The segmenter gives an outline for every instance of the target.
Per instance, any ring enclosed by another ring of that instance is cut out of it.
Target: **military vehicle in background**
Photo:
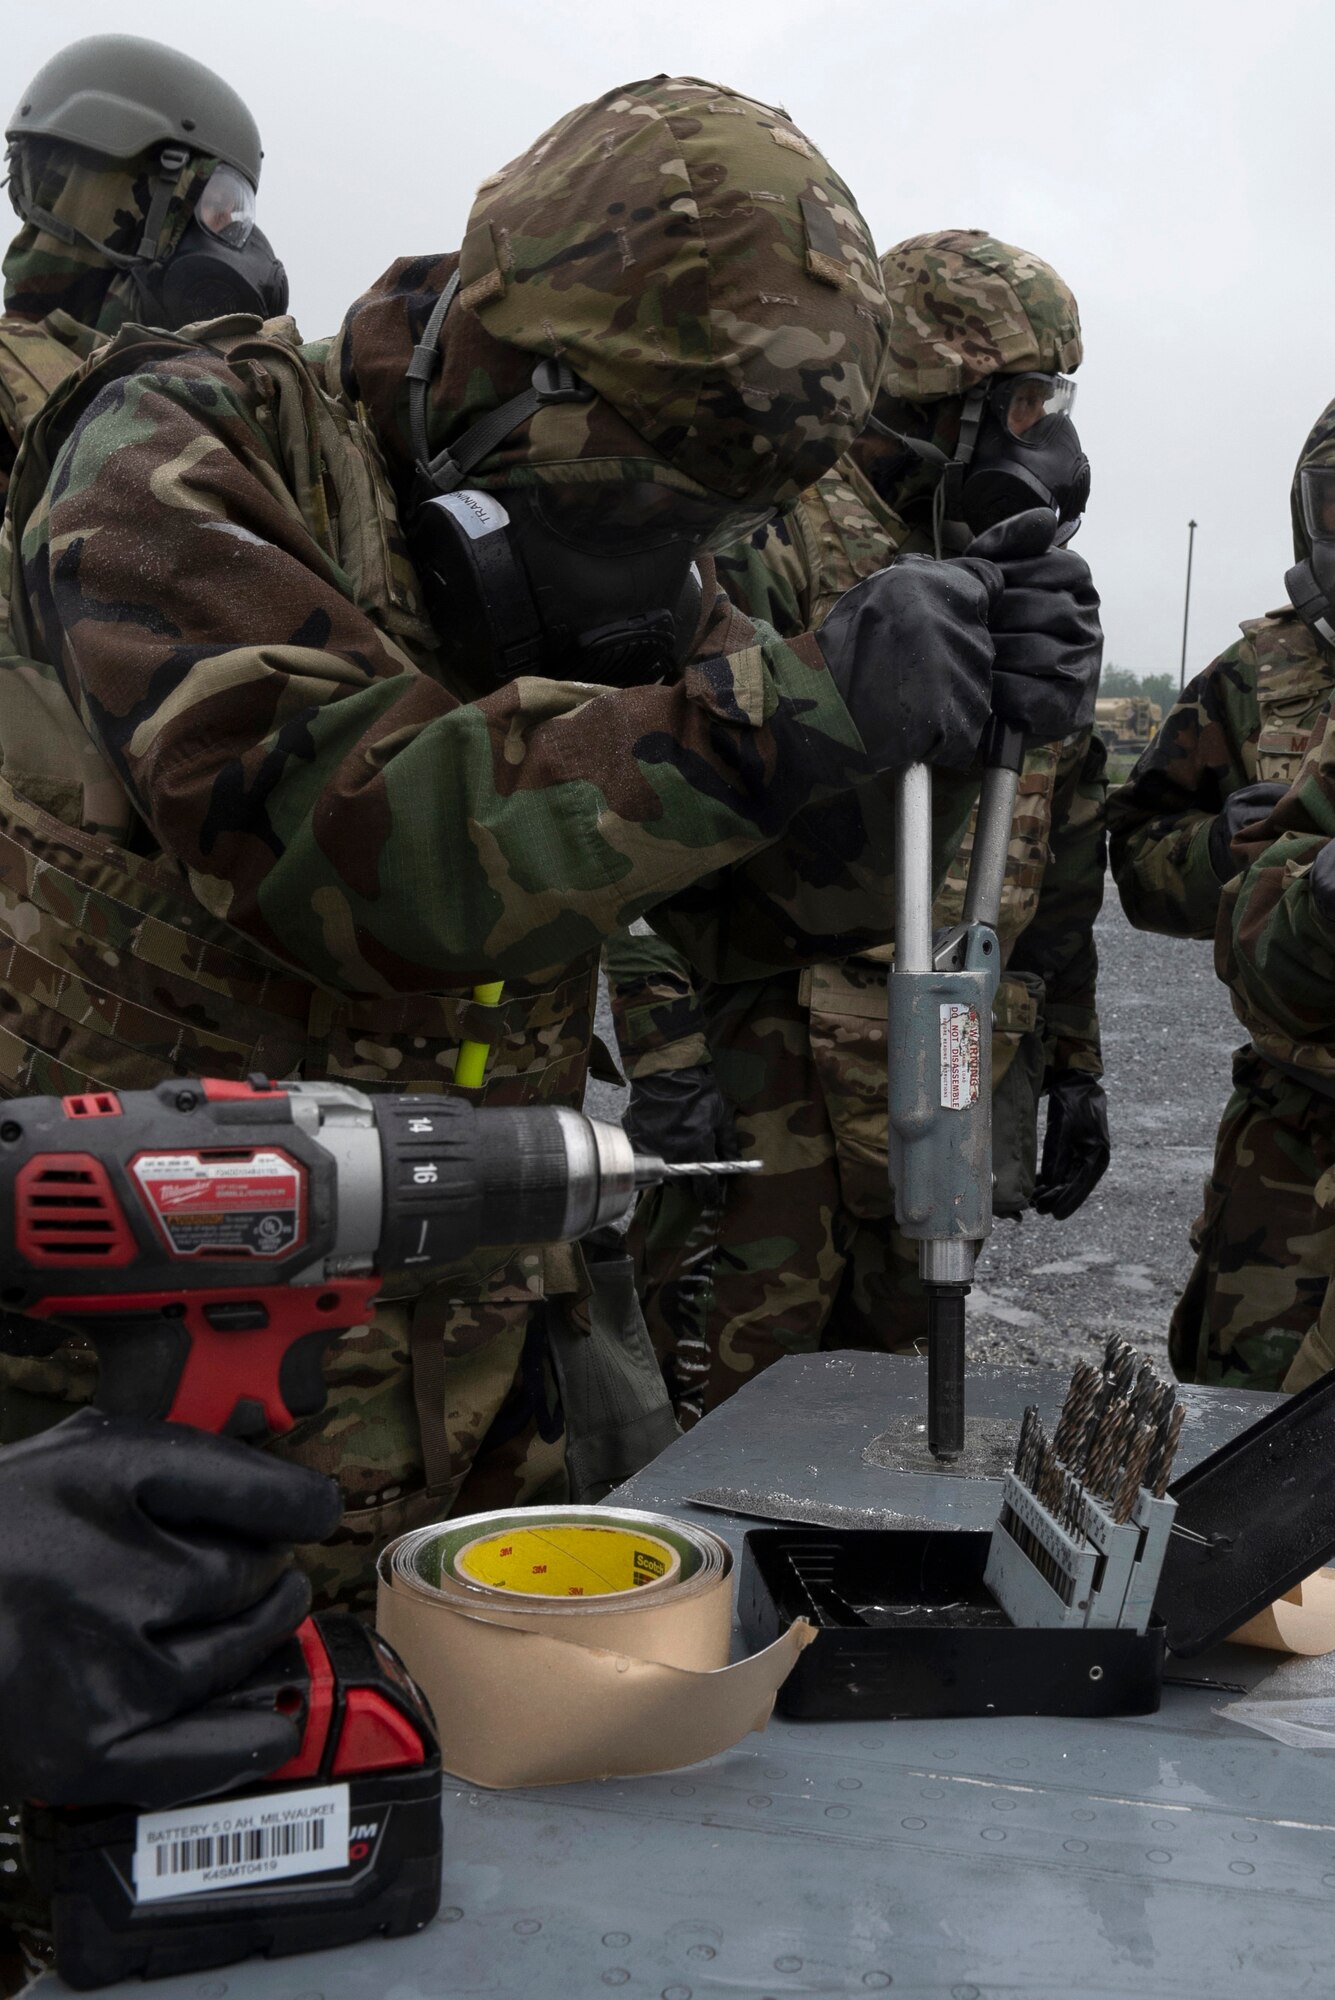
[[[1095,729],[1109,751],[1140,751],[1147,747],[1162,720],[1162,710],[1159,704],[1144,696],[1108,696],[1097,700],[1095,706]]]

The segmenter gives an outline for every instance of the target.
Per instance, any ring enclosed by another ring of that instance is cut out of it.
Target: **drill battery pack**
[[[153,1978],[226,1965],[257,1954],[281,1956],[419,1930],[436,1915],[441,1893],[441,1770],[430,1709],[392,1651],[376,1634],[346,1614],[313,1617],[248,1680],[214,1706],[273,1706],[298,1718],[303,1733],[298,1753],[261,1785],[166,1810],[24,1808],[24,1858],[35,1883],[50,1897],[57,1970],[72,1988],[91,1989],[135,1975]]]

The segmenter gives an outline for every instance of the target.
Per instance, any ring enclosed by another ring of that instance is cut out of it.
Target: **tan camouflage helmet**
[[[1069,373],[1079,366],[1083,352],[1078,309],[1074,295],[1052,267],[1037,256],[977,230],[949,230],[911,237],[886,252],[881,262],[892,313],[892,330],[882,389],[885,394],[915,403],[963,394],[974,381],[993,373]]]
[[[872,407],[889,329],[884,287],[867,227],[845,185],[785,114],[711,82],[660,77],[620,87],[569,115],[479,189],[463,244],[459,301],[493,340],[537,357],[560,357],[628,427],[630,445],[712,494],[764,505],[791,500],[836,461],[862,428]],[[577,407],[545,411],[486,462],[489,473],[520,457],[529,467],[580,458],[586,478],[607,442]]]

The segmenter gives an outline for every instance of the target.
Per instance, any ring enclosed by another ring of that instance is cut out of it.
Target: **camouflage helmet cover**
[[[888,331],[888,309],[869,231],[845,185],[786,115],[708,81],[660,77],[623,86],[569,115],[479,189],[462,247],[460,301],[493,340],[522,354],[561,357],[631,433],[629,445],[711,492],[752,503],[790,501],[837,459],[864,425],[874,398]],[[487,462],[487,469],[599,456],[598,424],[574,407],[545,411]]]
[[[210,155],[235,167],[258,186],[262,154],[255,118],[233,88],[204,64],[162,44],[136,36],[109,34],[83,38],[55,54],[29,83],[5,128],[10,144],[31,137],[57,139],[113,159],[126,160],[171,141],[195,154]]]
[[[962,395],[974,379],[992,373],[1071,372],[1079,365],[1083,352],[1078,309],[1074,296],[1055,270],[1041,258],[977,230],[950,230],[911,237],[890,249],[881,260],[894,322],[882,388],[886,394],[912,403]]]
[[[1313,552],[1303,515],[1300,481],[1303,470],[1309,467],[1335,468],[1335,400],[1325,408],[1310,432],[1301,452],[1292,480],[1290,500],[1295,556],[1299,563],[1311,560]]]

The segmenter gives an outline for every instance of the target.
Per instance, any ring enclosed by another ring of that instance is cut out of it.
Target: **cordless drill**
[[[479,1247],[571,1240],[623,1213],[640,1187],[674,1174],[745,1170],[730,1163],[678,1167],[635,1153],[621,1129],[563,1108],[491,1109],[436,1095],[370,1096],[341,1084],[274,1084],[258,1077],[246,1082],[169,1080],[148,1091],[20,1099],[0,1107],[0,1350],[49,1353],[73,1327],[98,1350],[97,1405],[109,1413],[163,1418],[241,1437],[283,1432],[324,1405],[323,1350],[342,1332],[366,1320],[386,1279],[428,1280]],[[428,1710],[388,1647],[351,1617],[314,1617],[227,1701],[278,1706],[301,1726],[298,1754],[260,1788],[165,1814],[27,1809],[27,1845],[34,1871],[53,1893],[58,1968],[72,1984],[89,1987],[136,1973],[168,1973],[419,1928],[435,1913],[440,1889],[440,1768]]]

